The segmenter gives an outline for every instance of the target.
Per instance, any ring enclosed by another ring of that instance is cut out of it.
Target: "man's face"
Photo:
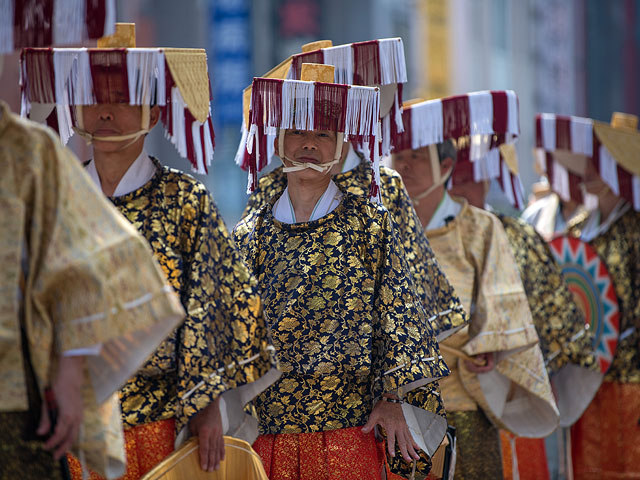
[[[415,197],[430,188],[434,183],[429,151],[427,147],[416,149],[408,149],[392,154],[392,166],[401,175],[410,197]]]
[[[284,157],[278,150],[278,143],[276,138],[276,153],[287,167],[293,165],[286,159],[292,159],[301,163],[325,164],[333,161],[335,155],[337,138],[336,132],[325,130],[298,130],[290,129],[285,131],[284,140]],[[326,174],[312,169],[308,168],[303,170],[295,172],[289,172],[309,180]]]
[[[87,106],[83,107],[82,112],[85,131],[93,135],[100,136],[114,136],[130,134],[141,130],[142,106],[134,106],[124,103],[118,103],[116,104],[102,104]],[[119,141],[103,141],[97,140],[93,141],[94,149],[105,152],[116,152],[130,145],[131,139]],[[150,129],[157,121],[157,106],[153,108],[156,110],[152,116],[152,120],[150,124]],[[143,136],[134,143],[144,142]]]

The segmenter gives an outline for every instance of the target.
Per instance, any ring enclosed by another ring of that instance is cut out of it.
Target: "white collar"
[[[626,213],[630,209],[631,205],[623,199],[620,199],[606,220],[601,223],[600,220],[601,214],[597,209],[592,212],[587,219],[581,234],[581,239],[587,242],[590,242],[597,237],[605,233],[611,226],[616,221]]]
[[[445,220],[451,217],[455,218],[459,213],[463,207],[459,203],[453,200],[445,190],[443,197],[427,226],[424,230],[429,231],[446,226],[447,222]]]
[[[112,197],[117,197],[125,195],[141,187],[151,180],[155,174],[157,169],[155,164],[151,160],[144,150],[143,150],[133,163],[130,166],[121,179],[116,188]],[[101,182],[93,159],[86,167],[87,172],[97,186],[101,189]]]
[[[361,160],[357,153],[351,144],[348,145],[349,151],[346,158],[342,168],[342,173],[347,172],[357,167],[361,162]]]
[[[316,204],[309,220],[312,221],[322,218],[335,209],[340,204],[343,194],[331,179],[327,188]],[[292,224],[296,223],[295,213],[290,199],[288,185],[283,193],[274,204],[272,208],[273,215],[275,219],[283,223]]]

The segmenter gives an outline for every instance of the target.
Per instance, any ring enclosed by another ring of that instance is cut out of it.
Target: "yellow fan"
[[[142,480],[180,480],[184,479],[197,480],[268,480],[267,476],[259,456],[247,442],[231,437],[224,436],[225,458],[215,472],[204,472],[200,466],[198,437],[193,437],[143,477]]]

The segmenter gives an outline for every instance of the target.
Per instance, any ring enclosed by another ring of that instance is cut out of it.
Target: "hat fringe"
[[[246,146],[244,154],[238,149],[235,160],[249,172],[248,193],[252,192],[257,184],[257,174],[267,165],[270,154],[268,140],[280,129],[289,129],[293,128],[302,130],[333,129],[345,135],[345,141],[353,140],[364,146],[365,155],[374,165],[374,184],[379,187],[380,127],[379,118],[380,98],[378,89],[369,87],[351,87],[346,85],[263,78],[257,78],[253,81],[250,117],[250,128],[246,136]],[[337,105],[340,115],[334,127],[327,121],[326,102]],[[374,189],[376,196],[379,192]]]
[[[62,140],[65,144],[73,133],[74,122],[70,106],[76,105],[92,105],[112,99],[108,84],[98,83],[93,70],[95,62],[109,62],[107,55],[115,52],[124,58],[120,66],[106,64],[122,82],[131,105],[158,105],[161,110],[161,118],[165,128],[165,137],[173,144],[180,155],[190,161],[193,170],[200,174],[206,174],[214,153],[215,141],[210,106],[197,104],[198,116],[205,121],[197,120],[188,105],[168,65],[164,50],[156,48],[128,49],[124,52],[108,49],[103,52],[94,49],[78,48],[60,49],[26,49],[21,56],[22,116],[29,116],[32,103],[55,104],[57,119],[50,124],[56,126]],[[203,83],[187,71],[188,82],[182,82],[190,86]],[[186,53],[194,58],[198,53],[193,51]]]
[[[574,154],[583,155],[593,159],[595,166],[604,182],[608,185],[612,192],[633,204],[635,210],[640,210],[640,177],[622,167],[608,149],[600,141],[595,131],[593,119],[544,113],[536,115],[536,148],[545,153],[546,162],[539,162],[544,171],[550,178],[550,183],[555,191],[565,200],[573,200],[582,204],[583,198],[582,192],[579,186],[581,180],[577,175],[568,171],[553,159],[552,153],[559,150],[569,151]]]

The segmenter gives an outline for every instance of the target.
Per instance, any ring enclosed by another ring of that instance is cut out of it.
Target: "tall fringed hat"
[[[453,184],[468,181],[471,177],[475,181],[498,179],[507,196],[514,205],[522,204],[522,185],[518,176],[517,159],[514,144],[519,134],[518,99],[514,91],[482,91],[427,101],[419,99],[405,103],[402,114],[404,127],[404,132],[392,131],[391,145],[394,151],[431,147],[432,166],[435,183],[447,181],[440,174],[439,161],[435,147],[439,143],[449,139],[455,142],[458,153],[458,159],[452,175]]]
[[[246,155],[242,167],[249,172],[248,192],[253,191],[257,183],[257,175],[268,163],[268,143],[280,133],[279,141],[283,141],[283,135],[285,129],[316,130],[328,130],[337,132],[336,162],[340,155],[342,145],[346,141],[353,140],[364,146],[364,153],[372,163],[374,172],[370,195],[379,199],[379,185],[380,95],[379,88],[333,83],[326,81],[334,78],[333,66],[313,64],[303,64],[302,69],[301,80],[294,80],[270,78],[253,78],[249,117],[249,127],[246,143]]]
[[[614,111],[610,124],[585,118],[544,113],[536,115],[536,146],[535,155],[536,169],[547,176],[553,190],[566,200],[573,199],[581,204],[583,200],[580,186],[587,161],[592,160],[596,169],[603,180],[615,194],[630,202],[640,212],[640,133],[638,129],[638,117]]]
[[[116,15],[115,6],[116,0],[104,0],[100,1],[86,0],[41,0],[37,2],[22,0],[0,0],[0,55],[12,52],[27,47],[47,47],[53,45],[66,45],[79,44],[86,40],[95,39],[114,33],[115,19]]]
[[[151,106],[158,105],[161,110],[161,119],[165,129],[165,134],[183,158],[188,158],[195,172],[205,174],[213,156],[215,141],[210,106],[211,94],[205,49],[165,48],[135,48],[135,24],[117,24],[115,34],[98,40],[98,48],[56,48],[50,49],[28,48],[21,52],[21,66],[22,115],[37,121],[46,122],[59,133],[64,144],[76,132],[89,142],[94,139],[83,127],[82,106],[99,104],[120,103],[142,106],[142,124],[140,130],[130,135],[99,138],[104,141],[134,140],[149,132],[149,111]]]
[[[401,38],[389,38],[334,46],[330,40],[322,40],[303,45],[300,53],[291,56],[261,77],[270,78],[300,80],[303,63],[308,63],[330,65],[334,67],[334,77],[332,81],[338,84],[378,87],[380,91],[380,110],[382,130],[381,135],[381,154],[386,155],[390,154],[391,122],[395,123],[395,130],[403,131],[401,111],[403,84],[407,82],[407,74],[403,42]],[[236,156],[236,162],[239,166],[244,164],[246,136],[248,131],[250,102],[253,88],[249,86],[243,92],[243,110],[242,140]],[[268,142],[269,161],[273,153],[272,142]],[[359,150],[364,147],[359,145]]]

